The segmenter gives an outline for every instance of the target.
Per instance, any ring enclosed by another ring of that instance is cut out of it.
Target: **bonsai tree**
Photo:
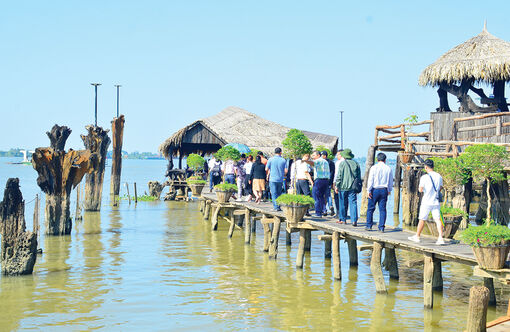
[[[231,146],[225,146],[220,149],[219,149],[215,155],[217,159],[219,159],[223,161],[230,160],[236,161],[240,159],[241,155],[239,151],[233,147]]]
[[[315,150],[317,150],[321,152],[324,151],[326,151],[328,155],[328,159],[332,160],[334,156],[332,154],[331,150],[322,145],[318,145],[320,146],[316,146]]]
[[[314,199],[310,197],[305,195],[287,194],[281,194],[276,200],[277,204],[280,205],[286,205],[290,206],[297,205],[308,206],[313,207],[315,203]]]
[[[205,159],[201,156],[197,154],[190,154],[187,158],[186,162],[190,169],[191,168],[194,171],[195,175],[198,171],[202,171],[204,167]]]
[[[214,186],[214,187],[216,191],[225,192],[237,192],[238,188],[237,185],[228,183],[221,183]]]
[[[458,186],[466,184],[469,180],[470,176],[465,166],[459,158],[432,158],[434,162],[434,170],[442,176],[443,180],[443,186],[446,192],[446,196],[443,204],[444,206],[448,205],[451,206],[451,200],[455,194],[455,191]]]
[[[282,144],[283,148],[283,153],[286,158],[290,158],[295,159],[302,156],[304,154],[310,153],[313,151],[313,147],[310,141],[307,136],[303,134],[304,133],[297,129],[292,129],[287,133],[287,137],[283,140]]]
[[[481,180],[485,181],[487,186],[486,190],[487,196],[487,222],[491,222],[492,218],[491,213],[491,197],[490,193],[491,183],[505,180],[504,163],[508,161],[509,157],[505,147],[499,146],[492,144],[481,144],[477,145],[473,145],[466,148],[465,152],[461,154],[460,159],[471,173],[473,180],[477,181]]]

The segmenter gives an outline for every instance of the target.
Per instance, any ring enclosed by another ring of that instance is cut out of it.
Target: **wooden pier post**
[[[218,222],[218,215],[221,208],[221,204],[219,203],[214,203],[210,205],[215,208],[212,218],[211,222],[212,226],[211,226],[213,231],[215,231],[217,230]]]
[[[373,275],[376,286],[376,293],[387,293],[385,282],[383,276],[382,269],[381,260],[383,245],[378,242],[374,242],[373,245],[370,267],[372,275]]]
[[[347,246],[348,244],[349,260],[350,266],[358,266],[358,256],[357,241],[354,239],[350,238],[346,238]]]
[[[369,147],[365,166],[365,172],[363,178],[363,185],[360,209],[360,216],[366,216],[367,212],[368,204],[368,194],[366,189],[367,189],[368,178],[370,169],[374,164],[376,151],[377,151],[377,145],[373,145]]]
[[[111,141],[107,134],[109,131],[97,126],[89,125],[85,127],[88,132],[88,135],[81,135],[81,137],[87,150],[91,152],[91,157],[92,171],[87,174],[86,179],[85,190],[84,209],[87,211],[99,211],[101,207],[101,201],[105,167],[108,145],[109,147]]]
[[[18,275],[31,274],[37,258],[37,234],[34,232],[27,232],[26,229],[24,213],[25,205],[22,194],[19,188],[19,178],[9,178],[7,181],[3,199],[0,203],[0,224],[1,246],[1,270],[3,275]]]
[[[305,241],[305,245],[304,250],[307,251],[311,251],[311,230],[307,229],[306,230]]]
[[[137,186],[135,181],[134,184],[134,191],[135,199],[135,203],[136,205],[138,200],[137,193]]]
[[[333,276],[335,280],[341,280],[341,265],[339,241],[340,240],[339,233],[337,232],[333,232],[332,237],[331,244],[332,242],[332,250],[333,272]]]
[[[328,239],[327,237],[324,241],[324,258],[327,259],[331,259],[332,257],[332,239]],[[324,235],[327,235],[326,231],[325,233],[324,231]]]
[[[418,221],[418,217],[420,202],[421,201],[418,188],[419,186],[419,180],[421,176],[421,169],[417,168],[412,168],[408,165],[404,171],[403,181],[402,196],[403,223],[407,225],[417,225]]]
[[[210,212],[212,201],[208,200],[205,203],[204,216],[204,220],[209,220],[210,214]]]
[[[433,272],[432,289],[435,291],[442,291],[443,289],[442,265],[442,264],[439,259],[435,259],[433,260],[434,268]]]
[[[245,240],[245,244],[250,244],[251,240],[251,222],[252,222],[251,218],[251,214],[249,209],[245,209],[244,222]]]
[[[398,265],[395,249],[393,248],[386,247],[385,250],[385,258],[384,260],[386,269],[389,271],[390,278],[393,279],[398,280],[399,278]]]
[[[233,209],[229,209],[229,215],[230,225],[228,234],[229,238],[232,238],[235,227],[235,222],[236,224],[235,218],[234,211]]]
[[[484,286],[489,290],[489,296],[488,305],[492,306],[496,306],[497,304],[495,291],[494,286],[493,278],[489,278],[485,277],[483,278],[484,282]]]
[[[39,196],[40,195],[36,194],[34,210],[33,217],[33,231],[36,235],[37,242],[39,243],[40,237],[39,238],[40,230],[39,220],[40,208],[40,201]]]
[[[91,155],[89,151],[85,150],[80,151],[70,150],[66,153],[64,149],[66,141],[71,132],[69,128],[65,126],[54,125],[51,130],[47,134],[50,140],[50,147],[46,148],[37,148],[32,156],[32,164],[34,168],[38,173],[37,183],[41,190],[46,193],[45,219],[45,233],[49,235],[59,235],[70,234],[72,226],[70,214],[70,200],[71,190],[80,182],[83,177],[90,169],[90,159]]]
[[[286,230],[286,246],[291,246],[292,244],[291,233],[287,228]]]
[[[80,195],[81,187],[79,183],[78,186],[76,188],[76,201],[75,218],[75,222],[76,220],[80,220],[82,219],[81,212],[80,199]]]
[[[297,255],[296,260],[296,267],[302,269],[303,267],[305,247],[306,237],[306,232],[307,230],[302,228],[301,230],[300,228],[300,237]]]
[[[486,331],[486,320],[488,304],[489,296],[489,291],[486,287],[482,286],[474,286],[470,288],[469,304],[467,321],[467,325],[466,332],[482,332]]]
[[[428,253],[424,254],[424,274],[423,272],[424,283],[423,289],[424,295],[424,308],[433,308],[433,283],[434,267],[435,267],[433,255]]]
[[[401,183],[402,171],[400,156],[401,155],[397,155],[395,171],[394,184],[394,200],[393,213],[395,214],[399,214],[400,208]]]
[[[111,122],[112,126],[112,161],[111,174],[110,193],[114,198],[119,195],[120,188],[122,161],[123,130],[125,121],[124,115],[120,115],[119,117],[115,117]]]
[[[271,259],[275,259],[276,261],[278,250],[278,242],[282,220],[278,217],[274,217],[273,229],[270,243],[269,254],[269,258]]]
[[[129,190],[129,186],[127,182],[125,184],[127,192],[128,200],[130,206],[131,203],[131,199]]]
[[[263,226],[264,234],[264,244],[263,251],[268,253],[270,244],[271,238],[271,229],[269,223],[267,222],[269,218],[268,218],[264,216],[261,221]]]

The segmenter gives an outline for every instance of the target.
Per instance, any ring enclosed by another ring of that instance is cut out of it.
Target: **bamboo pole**
[[[136,204],[138,200],[137,197],[138,199],[137,194],[137,186],[135,181],[134,184],[134,190],[135,200],[135,204]]]
[[[131,204],[131,199],[129,191],[129,186],[127,182],[125,183],[126,187],[127,193],[129,204]]]

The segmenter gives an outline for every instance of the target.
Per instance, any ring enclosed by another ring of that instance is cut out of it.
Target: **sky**
[[[177,130],[198,119],[212,115],[229,106],[238,106],[262,117],[290,127],[340,136],[340,111],[344,111],[344,147],[352,148],[356,156],[365,156],[374,136],[374,126],[382,124],[397,124],[412,113],[424,121],[439,104],[435,88],[418,86],[418,78],[422,70],[451,48],[480,33],[486,19],[489,33],[510,42],[507,14],[510,10],[509,1],[275,1],[169,1],[95,1],[19,1],[0,2],[0,113],[1,117],[0,150],[16,147],[32,149],[50,144],[45,133],[55,124],[66,125],[72,129],[66,148],[83,149],[79,134],[85,134],[85,125],[94,123],[94,90],[90,82],[102,83],[98,90],[98,125],[109,128],[116,111],[116,94],[114,84],[120,84],[120,111],[125,115],[124,150],[156,152],[160,144]],[[455,110],[459,104],[451,98],[450,106]]]

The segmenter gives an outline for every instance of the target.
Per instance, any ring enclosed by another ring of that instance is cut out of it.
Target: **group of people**
[[[354,160],[354,155],[350,149],[339,151],[336,155],[336,163],[329,159],[327,151],[314,151],[311,155],[305,154],[295,161],[283,159],[281,148],[275,148],[273,157],[266,159],[262,152],[258,152],[254,160],[252,155],[247,156],[243,154],[240,161],[236,162],[229,160],[223,162],[213,157],[208,164],[211,192],[214,185],[221,182],[222,175],[227,183],[236,183],[238,187],[237,200],[242,200],[243,195],[247,201],[254,199],[255,203],[260,203],[264,196],[269,193],[275,211],[281,211],[276,199],[286,190],[298,194],[312,196],[315,202],[314,211],[315,218],[327,215],[329,210],[338,217],[338,223],[347,224],[349,211],[351,224],[357,226],[358,217],[357,196],[358,192],[356,182],[361,183],[361,172],[359,164]],[[386,163],[386,156],[383,152],[376,155],[377,163],[371,167],[366,185],[368,199],[366,231],[372,230],[374,213],[377,205],[379,212],[378,231],[384,232],[387,212],[386,205],[393,186],[393,173],[391,169]],[[439,193],[442,186],[442,178],[434,169],[434,162],[428,158],[425,162],[426,174],[420,178],[419,191],[423,193],[419,216],[419,223],[416,234],[408,239],[420,243],[420,236],[425,222],[431,214],[437,225],[439,236],[436,244],[440,245],[445,243],[442,237],[442,224],[440,213]]]

